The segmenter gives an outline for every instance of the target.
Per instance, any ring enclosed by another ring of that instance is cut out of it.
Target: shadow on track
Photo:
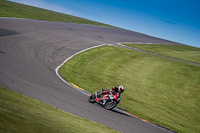
[[[107,110],[108,111],[109,111],[122,115],[126,116],[131,117],[131,116],[121,111],[120,111],[119,107],[116,106],[115,108],[111,110]],[[106,110],[106,109],[101,105],[96,103],[93,105],[96,105]]]
[[[116,113],[126,116],[131,117],[131,116],[125,113],[118,111],[114,109],[113,110],[109,110],[111,111],[115,113]]]

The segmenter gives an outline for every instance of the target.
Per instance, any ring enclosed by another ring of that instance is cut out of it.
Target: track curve
[[[161,43],[176,44],[176,43],[161,39],[130,31],[105,27],[67,23],[47,21],[24,19],[0,18],[0,73],[0,86],[4,87],[28,96],[76,115],[108,126],[116,130],[127,133],[164,133],[169,131],[162,129],[140,120],[115,111],[108,111],[98,106],[95,106],[87,102],[88,96],[84,95],[78,91],[67,85],[57,77],[55,70],[65,59],[78,52],[84,49],[101,44],[108,43],[128,42]]]

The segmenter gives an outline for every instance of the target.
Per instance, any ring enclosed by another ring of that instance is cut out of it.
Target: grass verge
[[[74,23],[83,24],[96,25],[100,26],[115,27],[110,25],[109,25],[93,21],[82,18],[69,15],[52,11],[40,8],[30,6],[17,3],[5,0],[0,0],[0,17],[7,17],[24,18],[33,19],[46,20],[63,22],[67,22]]]
[[[200,48],[192,47],[193,46],[181,45],[175,45],[159,44],[124,44],[124,45],[135,48],[150,52],[171,57],[188,61],[200,64]]]
[[[199,109],[200,101],[199,93],[200,83],[199,81],[200,77],[200,67],[182,62],[177,61],[153,55],[151,55],[117,47],[105,46],[103,47],[97,48],[86,51],[75,56],[67,62],[61,67],[59,72],[65,80],[69,81],[86,90],[92,93],[102,87],[108,89],[113,86],[124,85],[126,89],[122,96],[122,100],[119,106],[135,114],[152,122],[178,132],[189,133],[199,133],[200,113],[200,107]]]
[[[118,132],[107,127],[97,123],[88,120],[71,114],[63,111],[56,108],[35,100],[17,93],[7,89],[0,87],[0,132],[9,133],[9,132],[22,133],[22,132],[31,133],[37,132],[60,133],[64,132],[71,133],[81,132],[86,133],[91,132],[91,133],[95,131],[100,133],[105,132],[103,133]]]

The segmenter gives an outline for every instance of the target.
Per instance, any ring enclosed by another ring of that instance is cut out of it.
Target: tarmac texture
[[[116,110],[110,111],[106,110],[102,107],[96,106],[88,102],[88,96],[81,93],[72,87],[63,82],[55,73],[55,69],[66,59],[78,52],[85,49],[102,44],[112,44],[122,42],[138,42],[149,43],[172,44],[177,44],[177,43],[126,30],[98,26],[94,26],[77,24],[58,22],[37,20],[9,18],[0,18],[0,86],[7,88],[58,108],[76,115],[102,124],[119,131],[126,133],[165,133],[169,131],[141,120],[127,115]],[[100,88],[96,89],[100,91]]]

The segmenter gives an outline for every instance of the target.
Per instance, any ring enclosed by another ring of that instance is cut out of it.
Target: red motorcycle
[[[117,92],[116,94],[115,94],[110,91],[108,92],[110,93],[104,94],[102,95],[104,96],[99,95],[97,91],[94,93],[94,94],[89,97],[88,101],[91,103],[95,103],[95,102],[99,104],[104,106],[105,109],[110,110],[114,108],[121,100],[120,95],[121,94]]]

